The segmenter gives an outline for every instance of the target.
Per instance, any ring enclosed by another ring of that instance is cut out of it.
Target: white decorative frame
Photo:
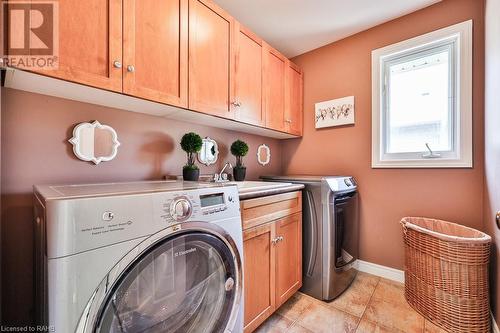
[[[259,164],[263,166],[264,166],[270,163],[271,156],[271,152],[269,147],[265,144],[263,144],[259,146],[257,150],[257,159]],[[261,149],[262,149],[266,150],[267,154],[267,159],[263,161],[260,158],[260,153]]]
[[[197,154],[198,160],[198,161],[206,166],[208,166],[212,165],[216,163],[218,159],[219,151],[218,145],[216,141],[207,136],[203,139],[202,140],[202,144],[203,146],[206,142],[210,142],[214,144],[215,150],[214,159],[212,162],[204,161],[203,162],[202,155],[202,150]]]
[[[321,128],[337,126],[350,125],[355,124],[355,111],[354,96],[345,97],[322,102],[320,102],[315,104],[315,128]]]
[[[73,137],[69,141],[73,146],[73,152],[80,160],[92,162],[97,165],[102,162],[110,161],[116,157],[118,148],[121,145],[117,138],[117,134],[115,130],[111,127],[107,125],[101,125],[97,120],[91,123],[81,123],[74,128],[73,133]],[[90,128],[94,128],[105,130],[111,132],[112,136],[112,151],[111,155],[107,156],[103,156],[97,157],[93,156],[91,157],[84,155],[81,151],[80,145],[82,141],[82,137],[81,137],[83,129],[88,129]]]

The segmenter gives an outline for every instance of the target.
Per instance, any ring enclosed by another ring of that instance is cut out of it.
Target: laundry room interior
[[[499,248],[500,219],[500,0],[353,0],[253,0],[2,0],[0,56],[1,255],[0,332],[129,332],[234,333],[269,332],[420,332],[500,332]]]

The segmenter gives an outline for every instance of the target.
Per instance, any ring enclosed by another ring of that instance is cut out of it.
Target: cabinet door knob
[[[132,65],[128,65],[127,67],[127,71],[132,73],[135,72],[135,67]]]
[[[291,119],[287,119],[284,121],[290,124],[292,123],[292,120]]]
[[[113,64],[114,67],[117,68],[122,68],[122,63],[118,61],[114,61]]]
[[[240,107],[241,106],[241,102],[237,101],[233,101],[231,104],[236,107]]]

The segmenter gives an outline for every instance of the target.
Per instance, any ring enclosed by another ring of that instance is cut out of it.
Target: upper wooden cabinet
[[[287,67],[286,78],[285,124],[286,132],[296,135],[301,136],[303,131],[303,77],[302,70],[292,62],[288,61]]]
[[[59,70],[36,71],[42,74],[113,91],[122,92],[122,71],[121,67],[122,59],[122,0],[65,0],[59,2]]]
[[[151,101],[188,109],[243,123],[239,128],[246,128],[250,132],[255,132],[255,126],[282,132],[274,133],[264,130],[264,135],[284,137],[302,136],[302,71],[279,52],[271,47],[210,0],[59,0],[59,70],[31,70],[37,73],[96,88],[109,90]],[[234,122],[225,121],[226,128],[235,128]],[[165,115],[155,110],[162,106],[154,105],[154,114]],[[165,113],[178,114],[167,107]],[[68,98],[74,98],[74,94],[68,93]],[[108,99],[101,104],[110,105]],[[179,119],[185,115],[180,110]]]
[[[286,130],[285,125],[285,101],[286,79],[287,59],[277,51],[265,44],[264,57],[264,63],[263,70],[264,74],[265,102],[266,127],[283,132]]]
[[[234,49],[233,40],[233,18],[209,0],[189,0],[189,108],[198,111],[226,118],[234,118],[233,105],[233,92],[232,81],[234,73],[233,64],[234,60],[233,53]]]
[[[124,32],[123,91],[127,94],[155,101],[182,107],[187,107],[188,89],[188,0],[124,0],[124,16],[123,20]]]
[[[239,121],[261,126],[265,126],[265,114],[263,94],[263,70],[263,51],[262,40],[240,24],[235,22],[235,78],[234,82],[235,88],[235,118]]]

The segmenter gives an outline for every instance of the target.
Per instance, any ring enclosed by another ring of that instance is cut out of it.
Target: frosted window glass
[[[389,70],[387,129],[387,153],[411,153],[428,151],[424,144],[428,143],[433,151],[452,151],[452,115],[450,83],[451,78],[450,71],[450,52],[446,50],[438,53],[425,55],[390,65]]]

